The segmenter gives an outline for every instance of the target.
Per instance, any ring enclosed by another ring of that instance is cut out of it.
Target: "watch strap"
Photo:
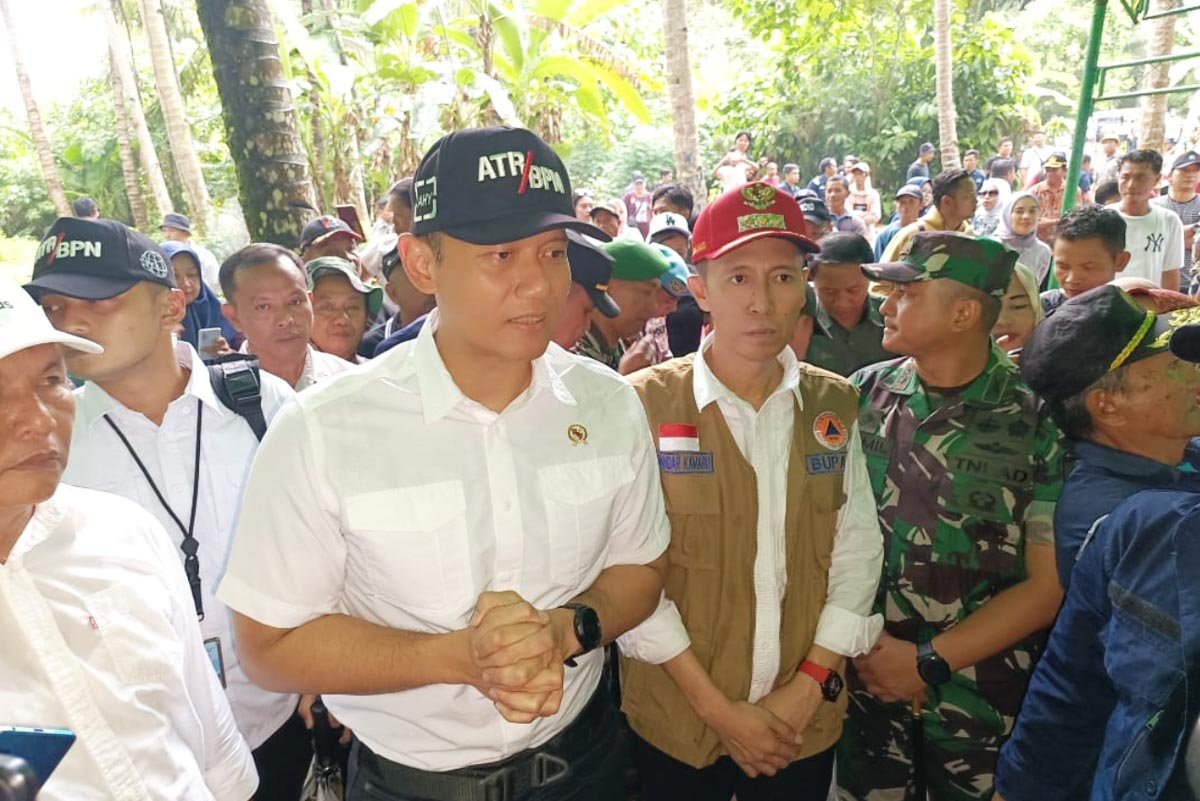
[[[823,686],[831,674],[832,670],[806,659],[801,662],[799,667],[799,671],[814,679],[818,684]]]

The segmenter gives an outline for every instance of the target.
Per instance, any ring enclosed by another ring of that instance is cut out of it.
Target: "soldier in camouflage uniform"
[[[925,787],[935,801],[991,798],[997,750],[1011,730],[1045,628],[1052,622],[1061,598],[1055,571],[1052,518],[1061,483],[1062,440],[1043,403],[1023,384],[1013,363],[990,341],[989,333],[1012,274],[1016,253],[995,242],[952,233],[918,233],[903,262],[863,266],[870,278],[895,284],[882,309],[886,325],[883,346],[909,356],[865,368],[851,378],[860,389],[860,428],[885,542],[885,562],[875,610],[885,615],[885,631],[873,653],[855,661],[849,673],[850,703],[837,763],[841,798],[868,801],[916,799],[915,783]]]

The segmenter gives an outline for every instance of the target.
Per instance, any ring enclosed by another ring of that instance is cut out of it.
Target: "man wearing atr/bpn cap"
[[[52,775],[36,777],[42,801],[79,801],[83,799],[150,799],[157,801],[244,801],[256,793],[255,768],[202,644],[187,584],[167,535],[149,514],[123,498],[60,484],[70,448],[76,406],[63,357],[66,352],[100,358],[102,346],[54,328],[29,295],[14,285],[0,282],[0,643],[0,715],[5,726],[70,729],[77,739]],[[84,250],[51,238],[42,255],[82,256]],[[156,273],[168,263],[157,249],[145,264]],[[90,239],[87,259],[101,257]]]
[[[886,545],[884,568],[875,610],[885,615],[885,629],[872,653],[855,660],[849,676],[849,712],[838,756],[838,778],[842,797],[862,801],[902,801],[924,786],[934,798],[962,801],[989,797],[997,750],[1012,727],[1043,631],[1053,620],[1062,596],[1055,569],[1052,520],[1061,484],[1062,443],[1045,405],[1021,382],[1016,368],[990,339],[1018,254],[997,242],[945,232],[916,233],[902,262],[863,265],[867,277],[894,285],[881,310],[885,323],[882,346],[906,357],[865,368],[850,378],[860,390],[859,422]]]
[[[214,596],[233,534],[248,467],[259,441],[249,422],[216,398],[207,367],[190,344],[174,341],[172,333],[183,314],[184,300],[159,249],[148,239],[117,222],[61,218],[49,230],[27,291],[40,302],[50,322],[61,330],[93,341],[105,348],[102,354],[67,353],[66,362],[71,374],[86,381],[77,392],[78,412],[65,479],[70,485],[117,494],[131,500],[153,515],[169,534],[193,591],[193,610],[239,727],[252,749],[262,777],[258,798],[280,801],[297,796],[304,778],[301,764],[310,753],[303,727],[295,716],[297,696],[269,692],[252,685],[244,673],[234,641],[232,615]],[[294,393],[279,379],[259,373],[259,405],[265,426]]]
[[[856,394],[845,379],[799,362],[788,346],[806,300],[805,255],[818,249],[792,196],[765,183],[753,183],[726,193],[700,213],[694,243],[698,274],[688,281],[701,307],[712,315],[714,329],[696,353],[631,375],[659,444],[659,469],[673,531],[665,600],[650,619],[623,637],[623,704],[634,732],[643,799],[705,801],[783,799],[825,801],[845,703],[839,671],[844,657],[866,653],[880,630],[880,619],[870,614],[882,555],[881,539],[855,423]]]
[[[548,343],[570,289],[566,228],[604,239],[606,235],[574,217],[566,168],[550,147],[525,129],[493,128],[454,132],[435,143],[416,170],[413,231],[398,240],[404,267],[417,289],[437,295],[438,306],[416,339],[301,396],[280,415],[254,463],[228,570],[218,594],[237,610],[237,636],[248,671],[265,688],[322,693],[327,706],[355,733],[348,798],[570,800],[623,798],[624,752],[612,703],[603,691],[601,647],[649,616],[660,598],[669,529],[642,411],[632,388],[612,373]]]

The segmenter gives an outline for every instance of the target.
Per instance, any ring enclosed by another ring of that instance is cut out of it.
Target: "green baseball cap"
[[[921,232],[914,235],[907,250],[901,253],[901,261],[861,265],[863,273],[872,280],[896,283],[909,283],[939,279],[950,279],[995,297],[1003,297],[1010,285],[1018,253],[997,241],[950,232]]]
[[[659,278],[670,269],[670,264],[666,257],[654,247],[641,242],[624,239],[618,239],[601,245],[601,249],[613,258],[612,279],[631,281],[642,281]]]
[[[309,291],[313,290],[318,280],[331,275],[337,275],[346,278],[354,289],[365,296],[368,317],[373,317],[378,314],[382,306],[383,298],[383,290],[379,287],[368,287],[362,283],[353,265],[346,260],[339,257],[327,256],[312,260],[305,265],[307,273]]]

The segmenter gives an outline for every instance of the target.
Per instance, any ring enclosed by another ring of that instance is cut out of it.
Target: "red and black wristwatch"
[[[844,680],[835,670],[825,667],[806,659],[799,665],[799,671],[814,679],[820,687],[824,700],[831,702],[836,702],[844,688]]]

